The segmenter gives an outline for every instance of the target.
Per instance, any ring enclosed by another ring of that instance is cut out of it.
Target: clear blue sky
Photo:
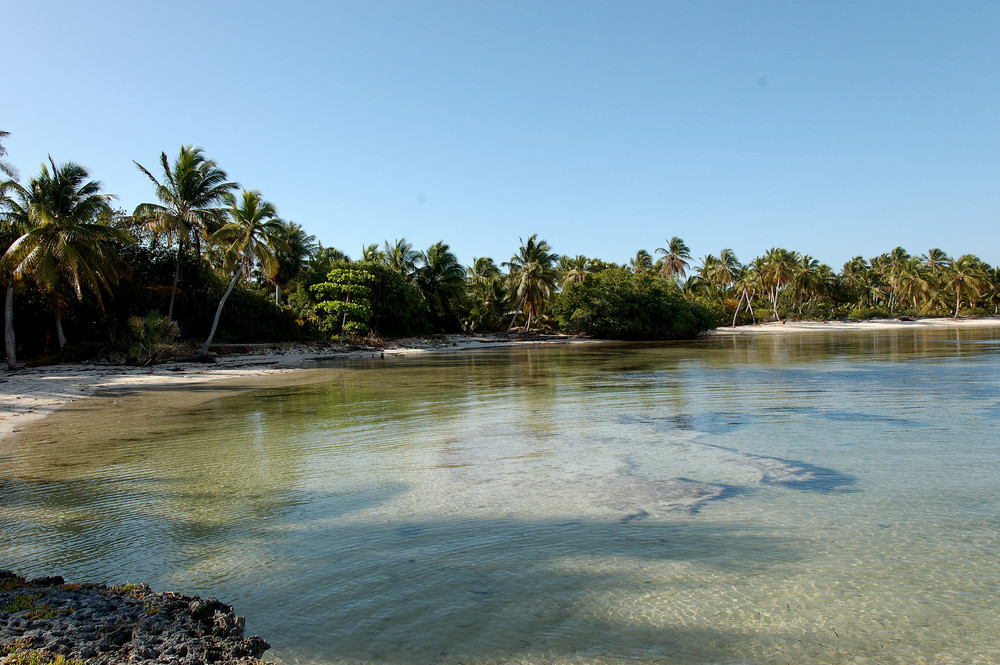
[[[325,244],[357,257],[363,244],[407,237],[419,250],[444,239],[465,264],[478,255],[506,261],[526,237],[538,232],[559,253],[625,262],[640,248],[652,252],[674,234],[686,240],[696,258],[731,247],[744,262],[777,245],[810,254],[838,270],[853,255],[873,256],[901,245],[916,255],[938,246],[950,254],[974,253],[996,266],[1000,257],[1000,1],[887,1],[518,1],[144,2],[8,2],[0,12],[6,65],[0,128],[13,134],[3,143],[25,181],[46,157],[85,164],[126,209],[153,198],[152,187],[131,160],[154,169],[161,150],[173,157],[182,143],[200,146],[235,180],[274,202],[283,218],[298,222]]]

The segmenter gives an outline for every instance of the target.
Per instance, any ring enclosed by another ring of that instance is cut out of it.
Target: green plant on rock
[[[147,366],[160,361],[179,336],[180,332],[177,323],[162,315],[157,312],[152,312],[144,316],[132,316],[129,320],[129,326],[132,338],[132,342],[129,348],[129,357],[142,366]]]
[[[7,645],[0,645],[0,664],[7,665],[85,665],[83,660],[76,659],[68,659],[60,654],[55,654],[42,650],[29,648],[27,640],[19,640]]]
[[[13,613],[25,611],[30,611],[36,608],[36,601],[40,598],[39,594],[15,594],[11,602],[5,606],[0,607],[0,610],[9,613]]]

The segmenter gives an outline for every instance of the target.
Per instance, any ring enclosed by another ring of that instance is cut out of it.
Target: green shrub
[[[673,283],[653,275],[632,272],[624,268],[611,268],[587,276],[582,282],[568,285],[556,296],[553,313],[562,331],[612,339],[635,340],[654,340],[690,338],[716,326],[721,312],[717,313],[702,305],[686,300],[678,287]]]
[[[159,362],[167,351],[179,336],[180,332],[176,322],[172,321],[156,312],[151,312],[142,317],[135,315],[129,319],[129,326],[132,338],[132,342],[129,348],[129,357],[142,366],[146,366]]]

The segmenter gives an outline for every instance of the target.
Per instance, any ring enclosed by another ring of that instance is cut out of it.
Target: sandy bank
[[[132,388],[146,389],[216,385],[221,389],[237,387],[252,389],[257,382],[274,382],[277,375],[286,375],[283,381],[292,384],[309,382],[310,374],[304,368],[318,360],[340,358],[344,359],[478,349],[517,345],[550,344],[585,341],[578,338],[560,336],[510,337],[499,335],[450,335],[396,340],[384,349],[351,349],[326,345],[287,344],[279,345],[218,345],[212,349],[220,352],[213,364],[189,362],[168,362],[151,367],[84,363],[21,368],[11,371],[0,369],[0,440],[19,430],[29,423],[42,418],[70,403],[95,394]],[[197,400],[211,399],[212,392],[201,390]]]
[[[931,318],[910,320],[892,319],[876,319],[860,321],[791,321],[783,323],[769,323],[732,327],[720,327],[710,333],[712,335],[730,335],[817,332],[858,331],[869,331],[901,329],[996,328],[1000,328],[1000,317],[984,317],[982,318]]]

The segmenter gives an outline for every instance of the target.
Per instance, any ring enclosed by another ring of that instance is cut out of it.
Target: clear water
[[[212,393],[193,403],[170,391],[110,394],[65,410],[0,446],[0,567],[98,582],[147,581],[155,588],[218,596],[248,616],[248,627],[273,643],[268,656],[289,663],[791,663],[1000,663],[1000,329],[726,337],[667,345],[577,345],[373,360],[313,370],[306,385]]]

